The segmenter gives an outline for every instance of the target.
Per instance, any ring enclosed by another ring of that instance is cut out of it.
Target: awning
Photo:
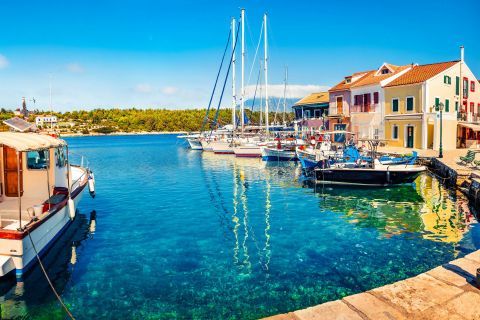
[[[463,123],[459,122],[458,125],[471,129],[474,131],[480,131],[480,125],[468,123]]]
[[[6,132],[0,132],[0,144],[5,145],[14,149],[18,151],[26,151],[43,150],[47,149],[62,146],[67,144],[64,140],[52,137],[48,135],[33,133]]]

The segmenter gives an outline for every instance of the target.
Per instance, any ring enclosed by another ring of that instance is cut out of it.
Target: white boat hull
[[[35,245],[35,247],[40,256],[45,253],[54,242],[68,227],[72,221],[70,217],[68,205],[66,205],[55,213],[35,229],[30,232],[30,238],[28,234],[22,239],[12,239],[0,238],[0,276],[3,276],[15,270],[16,278],[20,278],[37,262],[35,250],[32,245],[32,240]],[[79,192],[73,199],[76,208],[81,200],[87,182],[80,187]]]
[[[202,144],[198,138],[189,138],[187,140],[191,149],[194,150],[203,150]]]

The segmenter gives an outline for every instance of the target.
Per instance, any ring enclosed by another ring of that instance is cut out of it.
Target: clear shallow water
[[[267,166],[260,160],[239,159],[188,150],[177,144],[174,136],[106,136],[69,139],[71,149],[88,157],[95,172],[97,183],[97,197],[91,200],[86,193],[79,208],[82,214],[44,259],[56,286],[77,319],[230,319],[252,319],[314,305],[412,276],[480,248],[479,227],[463,196],[446,190],[429,175],[420,176],[414,185],[388,189],[321,189],[313,190],[302,186],[298,179],[300,171],[294,164]],[[65,317],[37,267],[21,284],[4,280],[0,286],[0,303],[3,318],[61,319]],[[89,221],[92,209],[98,214],[95,222]]]

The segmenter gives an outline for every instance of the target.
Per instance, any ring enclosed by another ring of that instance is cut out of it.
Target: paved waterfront
[[[343,319],[413,319],[480,319],[480,289],[475,286],[475,279],[476,271],[480,266],[480,250],[412,278],[411,278],[365,292],[345,297],[345,298],[305,309],[270,317],[265,319],[272,320]]]

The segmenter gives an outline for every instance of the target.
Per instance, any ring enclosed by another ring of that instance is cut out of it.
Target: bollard
[[[476,284],[479,289],[480,287],[480,268],[478,268],[476,272]]]

